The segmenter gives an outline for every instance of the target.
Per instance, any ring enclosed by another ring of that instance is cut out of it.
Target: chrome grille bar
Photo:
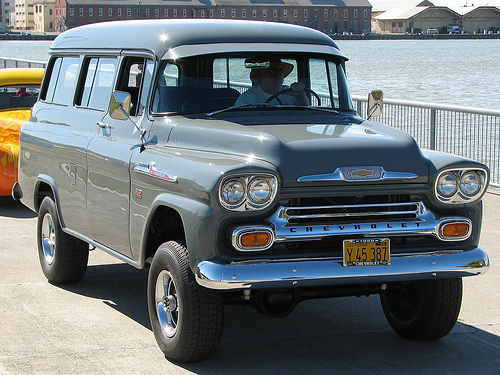
[[[422,202],[412,202],[408,203],[394,203],[372,204],[339,205],[319,206],[287,207],[282,210],[282,218],[291,224],[295,224],[310,221],[326,220],[330,223],[336,219],[344,219],[346,218],[353,219],[357,218],[362,219],[382,217],[391,217],[395,219],[416,219],[419,213],[423,212],[424,208]]]

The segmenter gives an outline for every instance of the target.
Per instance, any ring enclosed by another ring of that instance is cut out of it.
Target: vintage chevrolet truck
[[[481,199],[488,185],[489,171],[485,165],[458,156],[420,149],[414,139],[402,131],[361,118],[354,109],[347,85],[345,70],[346,58],[329,36],[306,27],[268,22],[209,20],[153,20],[100,23],[69,29],[54,40],[39,97],[20,133],[19,182],[13,189],[13,196],[38,213],[38,253],[44,274],[53,284],[77,282],[85,275],[90,247],[100,249],[136,267],[149,267],[147,298],[152,329],[159,346],[169,360],[184,362],[203,360],[215,351],[222,335],[224,304],[246,304],[271,317],[285,316],[306,299],[379,294],[386,319],[398,334],[412,340],[435,340],[448,334],[458,319],[462,295],[462,277],[485,273],[490,265],[487,254],[478,246],[482,216]],[[372,93],[368,110],[371,117],[381,111],[380,92]]]

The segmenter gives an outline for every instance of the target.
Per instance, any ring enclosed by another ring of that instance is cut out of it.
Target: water
[[[500,87],[500,38],[490,40],[400,40],[336,41],[340,48],[350,58],[346,64],[349,83],[352,95],[365,95],[374,88],[384,90],[384,98],[442,103],[500,110],[500,97],[498,92]]]
[[[432,102],[484,108],[500,110],[500,96],[498,92],[500,85],[500,39],[486,40],[368,40],[336,41],[340,48],[350,58],[346,65],[351,94],[366,96],[372,89],[380,89],[384,91],[384,97],[394,99]],[[51,41],[0,41],[0,56],[24,59],[47,61]]]
[[[53,41],[20,41],[4,40],[0,40],[0,57],[5,57],[41,61],[47,61],[49,49]]]

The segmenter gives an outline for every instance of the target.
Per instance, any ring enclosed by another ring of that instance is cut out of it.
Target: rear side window
[[[45,89],[42,95],[41,99],[53,103],[65,105],[72,105],[73,103],[74,92],[79,68],[79,57],[58,57],[53,61],[50,78],[46,91]]]
[[[116,58],[100,58],[97,67],[96,75],[90,96],[89,107],[99,109],[105,109],[108,107],[113,87],[117,64]]]
[[[112,90],[116,72],[117,62],[116,58],[107,57],[103,58],[92,57],[85,60],[83,67],[83,88],[78,96],[75,103],[80,106],[94,109],[105,110],[108,106]]]

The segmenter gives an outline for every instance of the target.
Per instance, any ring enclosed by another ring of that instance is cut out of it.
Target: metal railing
[[[46,63],[44,62],[32,60],[19,59],[15,58],[0,57],[0,68],[8,68],[27,67],[31,67],[44,68],[46,67]]]
[[[459,155],[482,162],[491,169],[491,186],[500,187],[500,110],[490,110],[478,108],[431,103],[384,99],[382,116],[374,120],[407,132],[415,139],[420,147]],[[353,99],[358,113],[361,117],[366,117],[367,107],[367,98],[354,95]]]

